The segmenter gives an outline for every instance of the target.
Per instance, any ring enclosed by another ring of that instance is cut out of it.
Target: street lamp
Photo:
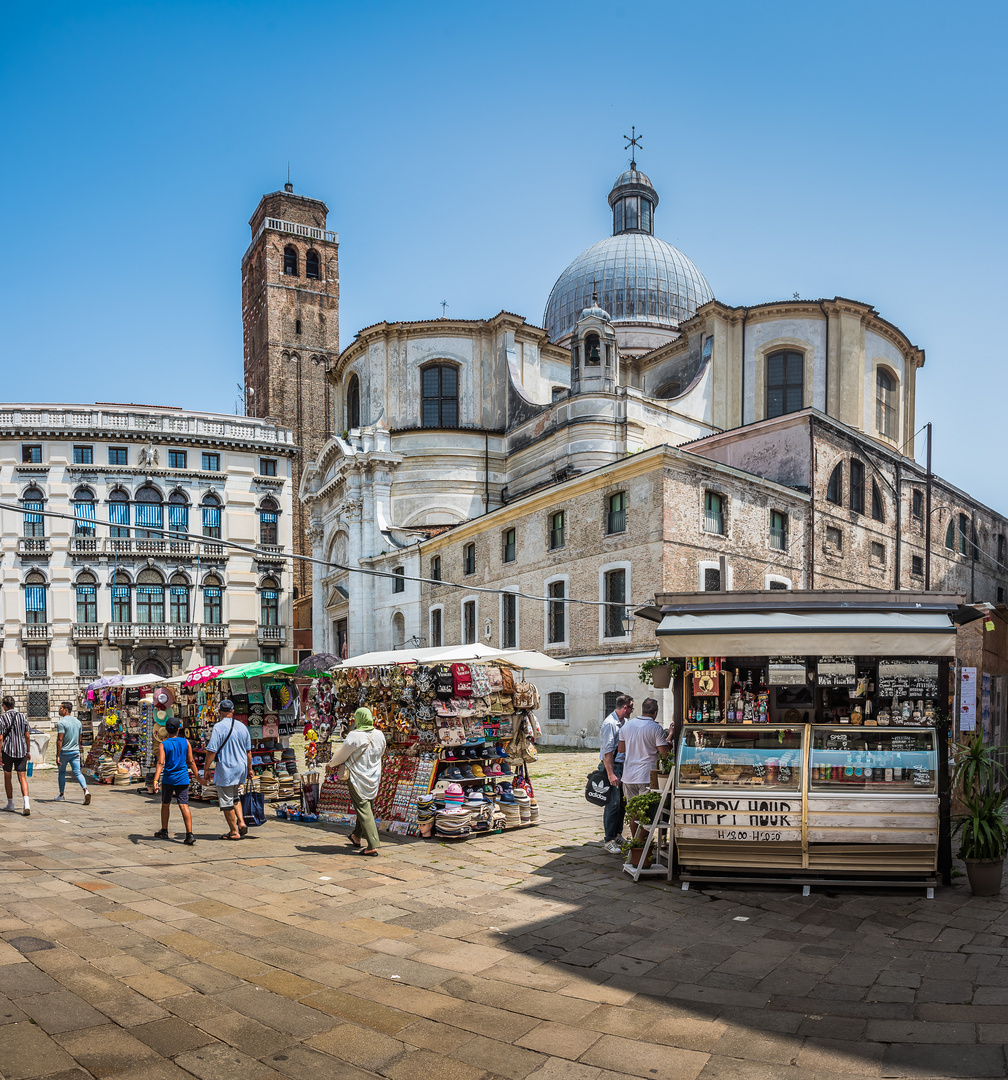
[[[624,613],[622,617],[622,625],[625,635],[630,635],[636,620],[635,618],[629,609],[624,609]]]

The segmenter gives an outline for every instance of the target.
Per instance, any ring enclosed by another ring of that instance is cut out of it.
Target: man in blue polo
[[[204,766],[204,784],[210,784],[211,769],[220,807],[229,830],[219,839],[237,841],[244,837],[248,831],[243,816],[241,801],[242,786],[251,774],[252,766],[251,745],[248,727],[233,716],[233,702],[224,699],[219,706],[220,719],[214,726],[208,743]]]
[[[616,699],[614,710],[603,721],[600,733],[600,749],[602,762],[611,786],[603,813],[604,841],[605,850],[611,854],[619,854],[624,840],[622,833],[625,811],[625,801],[623,796],[621,780],[623,772],[624,756],[618,749],[621,728],[626,719],[633,712],[633,697],[620,694]]]

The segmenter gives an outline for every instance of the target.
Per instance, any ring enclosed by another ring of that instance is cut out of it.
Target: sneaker
[[[170,839],[167,829],[160,829],[154,834],[154,838],[166,840]]]
[[[88,806],[91,800],[91,794],[89,790],[85,789],[84,794],[83,805]]]
[[[52,802],[65,802],[65,796],[62,792],[53,798]]]
[[[624,844],[626,841],[623,835],[621,834],[614,837],[614,842],[620,845]]]
[[[23,816],[27,817],[30,816],[31,811],[29,807],[25,807],[23,810]]]
[[[16,812],[16,809],[14,805],[13,801],[9,801],[3,808],[4,811],[9,812]]]
[[[184,844],[188,846],[194,845],[195,839],[192,833],[187,833],[184,840]]]
[[[614,839],[604,844],[604,850],[608,853],[617,855],[621,853],[622,847],[621,843],[616,839]]]

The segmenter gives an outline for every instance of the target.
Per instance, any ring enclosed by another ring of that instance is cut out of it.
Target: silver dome
[[[597,303],[610,314],[614,325],[641,324],[675,329],[694,314],[699,307],[713,298],[712,290],[693,262],[677,249],[648,233],[636,231],[611,236],[593,245],[579,255],[560,276],[550,294],[544,316],[544,326],[553,342],[557,342],[573,332],[580,312],[592,305],[593,291],[597,296]]]

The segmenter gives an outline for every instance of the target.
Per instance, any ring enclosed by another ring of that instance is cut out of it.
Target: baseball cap
[[[166,730],[169,734],[173,734],[179,731],[181,725],[178,719],[172,717],[167,719],[164,726]]]
[[[234,711],[234,703],[229,699],[225,699],[220,703],[219,710],[221,713]]]

